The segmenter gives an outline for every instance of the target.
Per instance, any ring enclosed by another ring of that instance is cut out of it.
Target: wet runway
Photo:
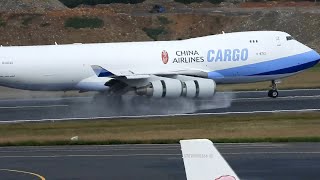
[[[122,104],[113,100],[89,97],[73,97],[55,98],[0,100],[0,122],[33,120],[52,120],[85,119],[87,118],[96,119],[108,117],[127,116],[161,115],[174,114],[220,114],[243,113],[277,112],[296,111],[320,111],[320,89],[313,90],[286,90],[280,91],[280,96],[276,99],[266,97],[266,91],[233,92],[217,93],[215,99],[209,99],[194,102],[194,100],[152,100],[150,105],[148,99],[139,100],[135,99],[125,99]],[[108,103],[96,103],[103,101]]]
[[[0,147],[0,175],[1,179],[20,179],[29,180],[40,179],[69,180],[73,179],[80,180],[89,180],[87,179],[102,180],[110,179],[115,180],[123,180],[127,179],[134,180],[148,179],[157,180],[184,180],[186,179],[179,145],[114,145],[112,146],[66,146],[44,147]],[[320,143],[281,143],[277,144],[265,143],[257,143],[255,144],[220,144],[216,145],[219,150],[237,173],[241,179],[252,180],[259,180],[263,179],[270,180],[288,180],[317,179],[320,175]]]

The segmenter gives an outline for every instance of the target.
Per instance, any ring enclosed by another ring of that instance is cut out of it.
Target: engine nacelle
[[[209,79],[203,79],[197,78],[197,79],[190,81],[186,81],[184,82],[185,86],[185,90],[183,94],[183,96],[189,97],[192,98],[205,98],[214,96],[216,87],[216,84],[213,80]]]
[[[176,79],[172,79],[166,78],[168,79],[164,79],[150,82],[148,86],[138,88],[136,92],[137,92],[138,95],[143,95],[151,97],[160,98],[166,97],[173,98],[177,97],[200,98],[205,98],[214,96],[216,87],[216,85],[214,81],[210,79],[195,78],[191,80],[185,81],[181,81]]]
[[[159,98],[166,97],[172,98],[179,97],[182,95],[183,86],[181,81],[176,79],[168,79],[170,78],[166,79],[160,80],[150,82],[148,86],[139,88],[137,90],[137,94],[140,95],[145,95],[151,97]]]

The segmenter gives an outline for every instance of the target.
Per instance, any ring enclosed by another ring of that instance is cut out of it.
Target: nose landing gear
[[[268,97],[275,98],[277,98],[279,94],[277,90],[277,85],[274,79],[273,81],[272,79],[271,83],[271,87],[272,89],[268,91]]]

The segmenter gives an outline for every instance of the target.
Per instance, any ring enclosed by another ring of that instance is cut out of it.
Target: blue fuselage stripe
[[[286,74],[293,73],[301,71],[312,67],[318,63],[319,61],[317,60],[315,61],[314,61],[303,64],[291,67],[277,70],[273,71],[267,72],[256,74],[255,74],[252,76],[259,75],[269,75]]]
[[[209,78],[220,78],[224,77],[245,76],[249,76],[270,75],[274,75],[292,73],[298,72],[311,67],[317,64],[320,59],[320,55],[316,52],[312,50],[308,52],[287,57],[277,59],[264,62],[237,67],[226,69],[215,71],[208,74]]]

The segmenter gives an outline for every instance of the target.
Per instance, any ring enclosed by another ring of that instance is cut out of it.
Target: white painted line
[[[20,102],[33,101],[57,101],[66,100],[81,99],[79,100],[84,99],[92,99],[93,96],[72,96],[68,97],[44,97],[28,98],[22,98],[18,99],[14,98],[10,99],[0,99],[0,102],[9,102],[16,101]]]
[[[70,157],[121,157],[138,156],[181,156],[181,154],[121,154],[117,155],[109,154],[103,154],[99,155],[95,154],[91,155],[90,154],[84,155],[78,154],[80,155],[46,155],[24,156],[0,156],[0,158],[53,158]]]
[[[320,111],[320,109],[300,109],[298,110],[279,110],[263,111],[254,111],[240,112],[242,111],[238,112],[229,112],[213,113],[206,113],[190,114],[191,115],[187,114],[186,116],[190,116],[194,115],[192,116],[201,115],[221,115],[238,114],[248,114],[265,113],[277,113],[294,112],[307,112]]]
[[[0,123],[8,123],[6,124],[13,123],[34,122],[38,122],[53,121],[51,122],[57,121],[61,121],[80,120],[90,120],[109,119],[127,119],[146,118],[151,118],[166,117],[185,116],[195,116],[214,115],[221,115],[240,114],[248,114],[267,113],[277,113],[296,112],[311,112],[320,111],[320,109],[300,109],[296,110],[280,110],[260,111],[249,111],[241,112],[243,111],[233,112],[227,112],[209,113],[205,113],[185,114],[181,114],[161,115],[154,115],[134,116],[121,116],[101,117],[83,117],[75,118],[77,117],[71,118],[51,119],[30,120],[16,120],[0,121]]]
[[[140,150],[147,151],[174,151],[178,148],[176,147],[171,147],[171,149],[167,147],[151,148],[130,148],[132,147],[123,148],[119,147],[119,148],[114,147],[116,148],[104,149],[83,149],[85,150],[77,149],[31,149],[15,150],[11,149],[7,150],[1,150],[0,153],[21,153],[21,152],[25,153],[44,152],[63,152],[97,152],[95,153],[102,152],[111,151],[115,151],[115,150],[119,152],[120,151],[142,151]],[[275,148],[273,147],[268,147],[271,148]],[[265,149],[264,147],[263,149]]]
[[[268,97],[252,98],[235,98],[232,100],[257,100],[268,99],[272,100],[283,99],[291,99],[306,98],[320,98],[320,95],[316,95],[312,96],[293,96],[277,97],[276,99]]]
[[[46,108],[61,107],[66,107],[70,105],[44,105],[42,106],[11,106],[1,107],[0,105],[0,109],[18,109],[33,108]]]
[[[318,151],[314,151],[316,152],[247,152],[231,153],[222,153],[220,154],[227,155],[246,155],[261,154],[320,154],[320,152]]]
[[[289,89],[285,90],[280,90],[278,91],[284,92],[288,92],[303,91],[320,91],[320,89]],[[256,90],[253,90],[249,91],[234,91],[234,93],[247,93],[258,92],[265,93],[269,90],[260,90],[254,91]]]
[[[121,157],[140,156],[183,156],[180,154],[117,154],[119,155],[110,154],[69,154],[65,155],[38,155],[22,156],[24,155],[18,156],[20,155],[14,156],[16,155],[8,156],[0,156],[0,158],[56,158],[75,157]],[[249,152],[229,153],[222,153],[220,154],[227,155],[247,155],[258,154],[256,155],[263,154],[320,154],[320,152],[318,151],[311,151],[309,152]]]
[[[18,170],[12,169],[0,169],[0,171],[12,172],[17,173],[31,175],[40,179],[41,180],[46,180],[44,177],[38,174],[31,172]]]
[[[68,148],[60,146],[56,147],[48,146],[36,146],[38,147],[30,146],[24,146],[22,150],[20,147],[0,147],[0,153],[4,153],[9,152],[13,153],[22,152],[59,152],[64,151],[69,152],[103,152],[112,150],[130,150],[128,151],[144,150],[148,151],[149,150],[153,151],[154,150],[160,150],[171,151],[181,147],[179,144],[121,144],[117,145],[96,145],[90,146],[86,145],[76,146],[67,146]],[[220,149],[240,149],[238,148],[246,149],[250,148],[254,149],[258,149],[263,148],[261,149],[274,148],[280,148],[287,147],[287,144],[269,143],[215,143],[216,147]]]

